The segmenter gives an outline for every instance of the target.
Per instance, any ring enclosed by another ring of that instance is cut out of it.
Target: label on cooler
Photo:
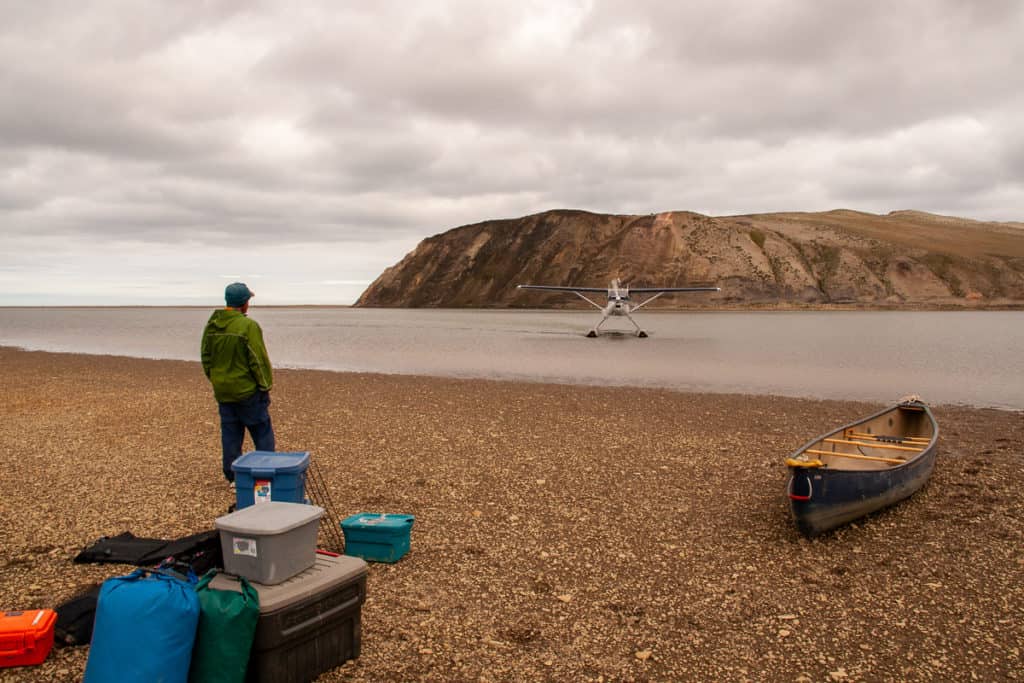
[[[258,556],[256,539],[233,537],[232,542],[233,554],[254,557],[254,558]]]
[[[257,504],[263,503],[271,501],[271,480],[256,480],[254,486],[254,503]]]

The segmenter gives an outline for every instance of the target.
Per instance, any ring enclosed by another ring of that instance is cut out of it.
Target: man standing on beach
[[[259,324],[247,317],[250,298],[255,294],[243,283],[237,282],[228,285],[225,291],[226,307],[213,312],[203,332],[201,346],[201,358],[203,370],[212,384],[220,415],[224,475],[234,489],[234,474],[230,466],[241,454],[245,431],[247,428],[257,451],[275,451],[275,437],[269,413],[272,369]]]

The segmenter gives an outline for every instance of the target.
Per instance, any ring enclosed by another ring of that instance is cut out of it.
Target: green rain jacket
[[[203,369],[207,377],[212,383],[216,400],[222,403],[234,403],[250,397],[258,391],[270,391],[273,382],[272,369],[259,324],[235,309],[217,309],[211,316],[204,330],[201,345],[201,360]]]

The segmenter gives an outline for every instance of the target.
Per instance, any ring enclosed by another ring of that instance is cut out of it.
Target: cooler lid
[[[261,614],[267,614],[301,601],[310,596],[328,592],[335,587],[353,582],[367,573],[367,563],[362,559],[345,555],[335,556],[322,554],[318,552],[313,566],[279,584],[271,585],[249,582],[259,595],[260,609]],[[239,580],[231,574],[219,573],[211,580],[209,587],[213,589],[241,592]]]
[[[404,532],[412,527],[415,517],[409,514],[358,513],[342,520],[341,525],[343,529],[371,529],[375,528],[384,530],[388,532]]]
[[[286,452],[252,451],[237,458],[231,465],[233,471],[237,472],[264,471],[268,470],[283,474],[291,474],[306,470],[309,463],[310,452]]]
[[[269,502],[252,505],[216,519],[215,524],[217,529],[239,534],[270,535],[283,533],[319,519],[325,511],[319,506],[279,501],[269,501]]]

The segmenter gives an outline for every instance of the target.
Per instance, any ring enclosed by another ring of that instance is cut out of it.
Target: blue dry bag
[[[83,683],[187,683],[200,610],[199,599],[192,585],[169,572],[141,569],[128,575],[109,579],[104,582],[99,593],[92,640]]]

